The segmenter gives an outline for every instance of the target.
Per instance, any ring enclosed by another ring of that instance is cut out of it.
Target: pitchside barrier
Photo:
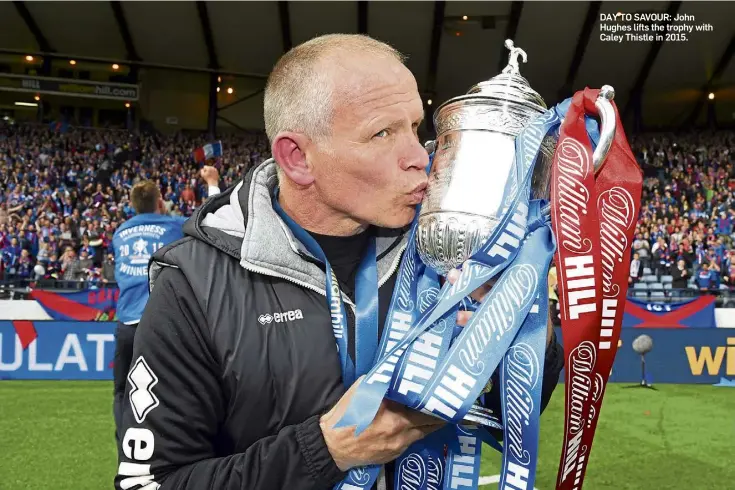
[[[0,379],[22,379],[111,380],[114,350],[114,321],[117,295],[115,288],[66,293],[42,292],[29,301],[0,301]],[[646,381],[650,383],[688,383],[707,384],[728,383],[735,379],[735,329],[725,328],[721,319],[732,316],[733,309],[724,309],[721,315],[715,308],[712,297],[704,296],[684,303],[649,303],[628,299],[618,351],[610,380],[623,383],[640,383],[642,376],[641,356],[632,350],[632,342],[641,335],[647,335],[652,339],[653,349],[645,355]],[[561,329],[557,328],[557,338],[562,339]]]
[[[115,322],[16,321],[0,321],[0,379],[23,379],[112,380]],[[641,335],[651,336],[654,348],[645,357],[647,382],[652,383],[678,383],[717,384],[722,378],[735,379],[735,330],[712,328],[623,328],[611,378],[612,382],[637,383],[641,381],[641,357],[632,350],[633,340]],[[557,328],[557,336],[561,340],[561,330]]]

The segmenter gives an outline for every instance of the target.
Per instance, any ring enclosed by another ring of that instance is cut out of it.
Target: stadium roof
[[[586,86],[613,85],[619,107],[631,111],[636,92],[643,95],[643,114],[655,112],[657,123],[680,124],[697,114],[702,119],[707,93],[717,91],[718,119],[731,124],[735,118],[735,2],[466,2],[368,2],[358,1],[318,2],[135,2],[0,2],[0,51],[105,60],[123,63],[137,62],[144,66],[160,65],[192,70],[212,70],[264,79],[277,58],[288,48],[317,35],[330,32],[365,33],[389,43],[409,56],[408,65],[415,75],[422,93],[436,104],[467,91],[474,84],[497,74],[508,61],[503,41],[509,37],[529,55],[521,72],[550,105]],[[712,24],[713,31],[686,33],[688,41],[650,42],[602,42],[600,14],[648,12],[691,15],[695,19],[688,25]]]

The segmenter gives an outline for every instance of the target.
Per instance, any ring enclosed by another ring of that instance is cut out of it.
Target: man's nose
[[[424,147],[416,137],[411,137],[406,150],[406,156],[401,159],[401,170],[418,169],[423,170],[429,165],[429,155]]]

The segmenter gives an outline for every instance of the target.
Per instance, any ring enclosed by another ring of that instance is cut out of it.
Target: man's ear
[[[277,135],[272,144],[272,155],[286,176],[291,180],[298,185],[307,186],[313,183],[314,177],[311,167],[308,163],[306,157],[306,149],[310,142],[309,138],[303,134],[294,132],[284,132]]]

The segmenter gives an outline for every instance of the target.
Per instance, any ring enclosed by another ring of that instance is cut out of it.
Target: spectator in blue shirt
[[[705,262],[706,263],[701,264],[701,268],[697,274],[695,279],[697,286],[700,290],[705,291],[709,290],[714,284],[715,280],[714,275],[709,268],[709,264]]]
[[[142,315],[149,296],[148,271],[148,262],[155,251],[183,237],[182,227],[187,218],[166,215],[164,202],[158,184],[150,179],[138,183],[133,187],[130,199],[137,215],[121,224],[113,238],[115,272],[114,276],[120,291],[117,307],[118,323],[115,334],[116,338],[113,371],[114,400],[113,407],[116,426],[116,437],[121,422],[123,397],[125,392],[126,377],[132,363],[133,347],[136,327]],[[219,193],[219,175],[215,167],[203,167],[201,175],[209,187],[209,196]]]

